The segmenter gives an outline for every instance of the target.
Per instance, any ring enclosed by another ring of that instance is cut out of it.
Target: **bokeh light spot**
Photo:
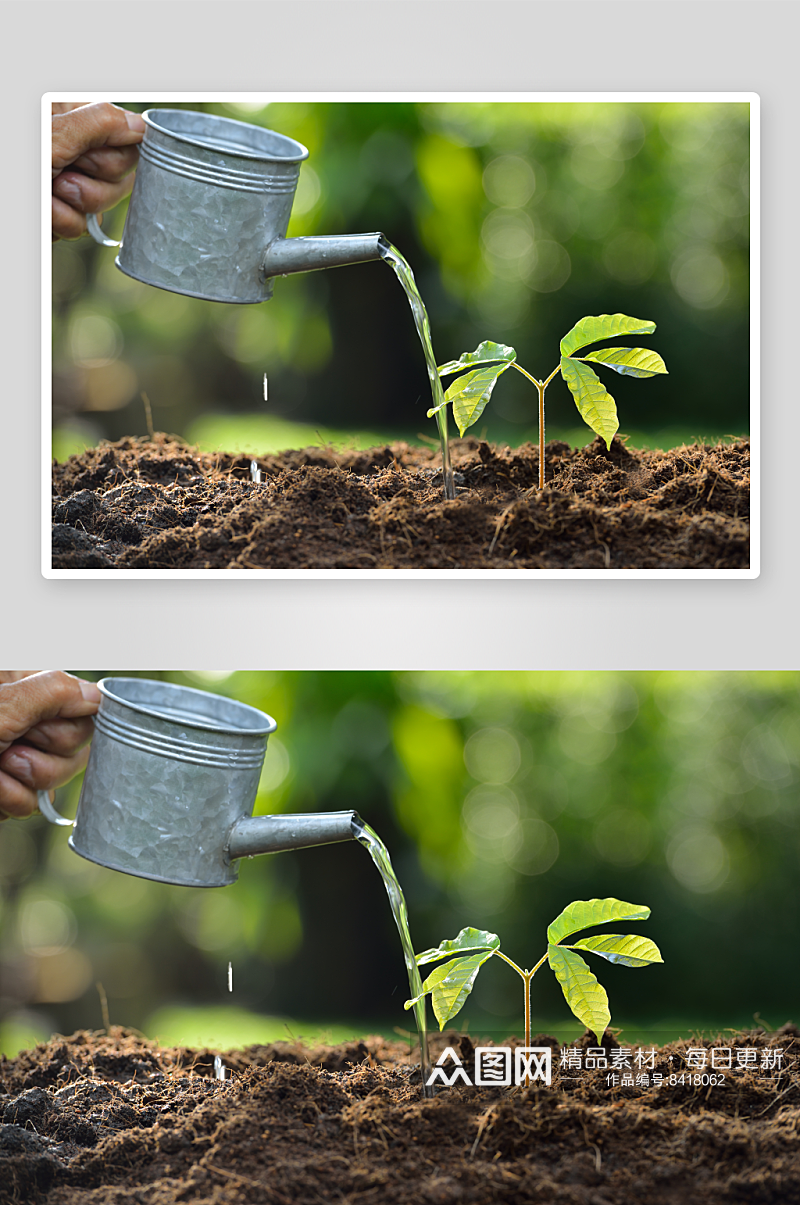
[[[526,278],[528,286],[535,292],[544,293],[552,293],[560,289],[570,277],[572,268],[570,256],[564,247],[552,240],[543,239],[535,241],[535,261]]]
[[[728,271],[719,256],[709,250],[700,247],[687,250],[677,257],[671,268],[671,276],[674,287],[683,300],[697,309],[711,309],[720,304],[728,294],[730,285]]]
[[[730,860],[724,844],[714,832],[700,827],[695,827],[680,831],[674,836],[667,848],[667,860],[673,875],[687,889],[699,893],[706,893],[716,891],[727,879],[730,869]]]
[[[507,207],[523,207],[533,195],[536,188],[536,178],[533,168],[525,159],[515,155],[502,155],[491,161],[483,172],[483,186],[488,199],[495,205]]]
[[[116,322],[100,314],[77,314],[70,327],[70,344],[73,358],[78,367],[97,368],[111,363],[119,356],[123,345],[122,331]]]
[[[519,744],[513,735],[504,728],[485,728],[471,735],[464,748],[464,760],[469,773],[480,782],[500,784],[509,782],[517,772],[521,763],[521,753]]]
[[[555,830],[543,820],[535,818],[529,818],[522,821],[519,826],[521,840],[518,847],[508,860],[513,869],[527,876],[535,876],[545,873],[556,861],[559,855],[559,841]]]
[[[59,953],[73,944],[77,934],[77,923],[73,911],[58,900],[41,898],[29,900],[23,904],[20,914],[19,925],[21,943],[26,952],[36,955],[45,956]]]

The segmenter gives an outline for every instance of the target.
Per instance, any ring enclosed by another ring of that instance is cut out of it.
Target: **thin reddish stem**
[[[543,489],[545,482],[545,422],[544,399],[545,386],[536,384],[539,394],[539,490]]]

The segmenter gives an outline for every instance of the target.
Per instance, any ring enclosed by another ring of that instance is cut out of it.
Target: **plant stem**
[[[524,1004],[525,1034],[524,1043],[526,1048],[530,1048],[531,1032],[530,985],[535,973],[548,957],[547,951],[531,971],[525,971],[499,950],[494,952],[510,965],[520,976],[524,982]],[[526,1087],[530,1085],[530,1078],[526,1075],[524,1083]]]
[[[545,420],[544,401],[545,385],[537,382],[537,388],[539,395],[539,489],[543,490],[545,482]]]
[[[527,973],[498,949],[494,951],[494,953],[508,963],[523,979]]]
[[[539,397],[539,489],[543,489],[545,482],[545,420],[544,395],[546,388],[560,369],[560,364],[545,381],[538,381],[515,361],[511,364],[536,386]]]
[[[447,414],[446,407],[444,407],[436,412],[436,418],[439,431],[442,457],[442,467],[444,494],[446,500],[455,500],[455,485],[451,463],[448,432]]]
[[[523,368],[516,361],[512,361],[512,366],[522,373],[527,379],[531,381],[534,385],[538,385],[538,383],[534,377]]]

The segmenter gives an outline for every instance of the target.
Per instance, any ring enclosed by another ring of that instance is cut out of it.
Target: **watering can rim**
[[[146,124],[156,131],[191,146],[200,146],[250,160],[287,163],[302,162],[309,157],[309,150],[296,140],[282,133],[248,122],[215,114],[209,114],[196,110],[186,110],[161,107],[155,107],[144,111],[141,115]],[[235,147],[215,142],[213,138],[207,139],[174,130],[167,125],[160,124],[155,118],[156,113],[180,116],[187,114],[199,115],[211,122],[241,127],[249,132],[256,131],[271,135],[296,148],[298,153],[282,155],[267,150],[257,151],[237,143]]]
[[[174,724],[203,731],[210,731],[229,735],[268,736],[277,729],[277,722],[269,715],[252,706],[213,692],[172,683],[155,680],[114,676],[101,679],[96,683],[102,695],[114,702],[146,716],[155,717]],[[256,727],[227,724],[199,715],[195,717],[171,714],[155,705],[135,702],[114,691],[110,684],[119,683],[140,683],[145,681],[154,682],[165,690],[194,695],[222,699],[237,711],[257,717],[262,722]]]

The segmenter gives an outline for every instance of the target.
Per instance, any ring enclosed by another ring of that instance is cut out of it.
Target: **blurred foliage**
[[[536,376],[546,376],[557,363],[559,339],[584,315],[618,311],[653,320],[671,376],[651,382],[645,399],[630,379],[613,380],[623,431],[647,431],[663,444],[687,430],[695,436],[745,433],[749,426],[749,105],[738,103],[325,103],[183,105],[266,126],[296,138],[311,151],[302,171],[288,235],[351,233],[381,229],[410,262],[429,310],[438,362],[456,358],[486,338],[515,345],[520,362]],[[273,301],[254,306],[225,306],[154,290],[116,271],[113,252],[86,239],[54,246],[54,420],[63,440],[87,442],[147,432],[141,392],[149,396],[156,428],[198,438],[197,419],[216,412],[279,419],[275,439],[291,438],[280,421],[435,438],[426,370],[408,305],[392,273],[378,262],[279,279]],[[491,438],[518,443],[535,435],[535,395],[519,374],[506,374],[482,423]],[[563,382],[548,395],[548,434],[588,442]],[[105,219],[110,232],[122,230],[122,208]],[[269,379],[269,402],[263,403],[263,374]]]
[[[796,884],[800,854],[800,698],[798,673],[672,672],[352,672],[151,674],[224,694],[268,711],[280,725],[269,743],[256,811],[358,810],[386,842],[407,898],[414,944],[421,950],[469,925],[497,931],[511,957],[527,967],[543,953],[546,925],[573,899],[612,896],[651,906],[653,915],[641,931],[661,948],[666,964],[632,976],[614,965],[601,967],[615,1022],[653,1030],[672,1022],[746,1024],[757,1011],[776,1027],[788,1019],[800,995],[800,969],[793,957],[800,921]],[[101,1024],[97,980],[106,990],[111,1023],[175,1032],[175,1009],[186,1009],[190,1034],[228,1008],[231,1026],[247,1012],[265,1015],[264,1034],[284,1016],[303,1026],[342,1023],[364,1030],[408,1028],[404,962],[381,881],[365,851],[355,842],[242,861],[238,882],[223,890],[182,889],[116,873],[82,859],[68,848],[65,833],[39,818],[0,824],[2,1012],[6,1036]],[[500,964],[487,966],[462,1018],[475,1032],[512,1031],[520,1025],[518,988]],[[533,985],[534,1020],[570,1021],[553,976],[542,976]],[[68,813],[77,803],[78,780],[59,793],[58,807]],[[227,962],[233,963],[234,992],[227,990]]]
[[[159,1041],[162,1046],[179,1045],[204,1046],[208,1045],[229,1048],[280,1041],[300,1040],[307,1044],[319,1042],[339,1043],[363,1036],[352,1026],[311,1024],[251,1013],[229,1005],[203,1008],[167,1007],[160,1009],[148,1019],[148,1035]]]

